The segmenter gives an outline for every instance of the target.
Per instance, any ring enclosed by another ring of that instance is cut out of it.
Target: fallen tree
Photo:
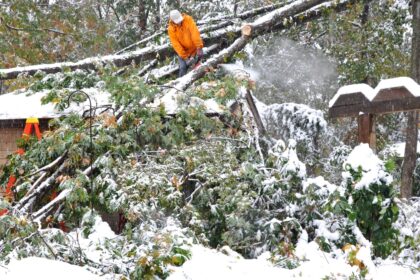
[[[170,90],[170,94],[174,94],[177,91],[182,91],[184,90],[195,81],[204,76],[208,69],[213,68],[244,48],[250,39],[254,38],[267,33],[284,27],[284,22],[280,19],[291,17],[291,21],[300,18],[300,22],[304,22],[306,16],[306,20],[308,20],[321,15],[321,10],[326,7],[322,5],[310,11],[306,14],[301,14],[303,11],[311,9],[328,1],[320,0],[312,0],[308,1],[298,1],[276,10],[265,16],[258,18],[253,22],[243,26],[241,29],[241,37],[235,40],[228,48],[224,49],[201,65],[200,67],[190,72],[185,76],[176,80],[169,82],[168,85],[174,88]],[[342,1],[339,6],[334,6],[342,8],[351,1]],[[294,15],[297,18],[293,18]]]
[[[266,13],[279,8],[289,3],[291,1],[284,3],[279,3],[258,8],[235,15],[228,16],[214,19],[206,20],[201,20],[197,21],[197,25],[201,33],[204,33],[220,29],[234,24],[234,21],[239,19],[244,20]],[[166,30],[161,30],[150,36],[128,46],[122,49],[114,54],[121,54],[139,46],[144,45],[152,41],[165,34]]]
[[[56,73],[68,69],[74,70],[79,69],[96,69],[99,65],[110,64],[120,67],[132,64],[138,64],[156,58],[161,60],[166,57],[174,54],[172,47],[169,43],[158,46],[151,46],[124,54],[111,55],[100,57],[89,58],[76,62],[67,62],[50,64],[36,65],[6,69],[0,69],[0,80],[14,79],[21,75],[34,75],[37,71],[42,71],[46,73]],[[296,22],[304,22],[310,19],[314,19],[321,16],[324,6],[320,6],[319,9],[312,10],[311,9],[322,3],[327,3],[333,9],[339,11],[343,9],[350,3],[356,2],[356,0],[343,0],[338,3],[325,0],[309,0],[305,1],[298,1],[274,10],[270,14],[258,18],[253,24],[253,37],[261,35],[284,28],[283,22],[282,18],[287,18],[291,17],[290,21],[296,20]],[[218,44],[222,41],[233,41],[241,36],[241,27],[231,26],[212,31],[208,34],[203,34],[202,37],[206,45]],[[304,13],[308,10],[311,10],[307,14]]]
[[[200,66],[183,77],[179,78],[164,85],[164,89],[160,97],[156,95],[154,105],[158,106],[163,103],[168,102],[174,103],[180,96],[180,92],[184,91],[193,83],[205,75],[211,68],[215,68],[219,64],[224,62],[236,53],[244,48],[248,42],[254,38],[276,29],[280,29],[284,27],[282,19],[287,18],[301,17],[300,22],[304,22],[304,17],[302,12],[309,11],[305,14],[309,18],[317,17],[321,15],[320,11],[325,7],[319,4],[325,3],[332,4],[324,0],[308,0],[306,1],[298,1],[278,9],[267,15],[259,18],[253,22],[245,25],[240,29],[241,35],[233,43],[206,61]],[[16,203],[12,210],[21,213],[34,213],[33,218],[39,221],[44,219],[60,204],[67,199],[65,198],[73,192],[67,190],[63,190],[60,195],[43,206],[38,203],[53,189],[60,185],[62,176],[66,176],[67,158],[62,158],[54,160],[56,169],[50,168],[41,172],[36,172],[39,176],[32,179],[34,182],[30,188],[31,192],[26,195]],[[92,175],[94,171],[89,167],[82,172],[83,176]],[[157,61],[155,60],[144,68],[143,73],[147,71],[154,66]],[[103,154],[96,154],[97,159],[93,165],[95,169],[98,161],[102,158]],[[343,8],[349,1],[342,1],[337,7]]]

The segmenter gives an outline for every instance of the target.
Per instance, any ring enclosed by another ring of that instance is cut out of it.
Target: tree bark
[[[155,5],[155,9],[154,14],[155,12],[155,17],[154,30],[157,31],[158,31],[160,26],[161,26],[161,9],[160,11],[161,6],[161,2],[160,0],[156,0]]]
[[[404,160],[402,168],[401,193],[401,198],[409,198],[412,196],[413,184],[413,174],[415,169],[417,157],[418,125],[419,116],[418,112],[408,112],[407,133]],[[413,0],[412,5],[413,19],[412,23],[413,29],[411,63],[411,76],[418,84],[420,81],[420,0]]]
[[[147,24],[147,19],[146,4],[144,0],[139,0],[138,3],[138,26],[141,32],[141,33],[146,30]]]

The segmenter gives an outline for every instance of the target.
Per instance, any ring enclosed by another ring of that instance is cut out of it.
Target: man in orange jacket
[[[172,10],[170,13],[170,17],[168,29],[168,34],[172,45],[174,49],[178,56],[179,64],[179,78],[186,74],[188,66],[186,61],[191,57],[197,55],[198,59],[201,60],[203,56],[203,42],[200,35],[199,31],[192,17],[186,14],[182,14],[177,10]]]

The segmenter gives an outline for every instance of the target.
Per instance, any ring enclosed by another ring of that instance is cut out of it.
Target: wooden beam
[[[358,117],[361,113],[366,112],[367,108],[363,106],[359,105],[351,105],[347,106],[343,105],[344,106],[336,106],[329,108],[329,117],[332,118],[354,117]]]
[[[263,135],[267,134],[266,133],[266,131],[260,116],[257,108],[255,104],[252,96],[249,90],[249,88],[246,93],[246,100],[249,108],[253,116],[257,126],[259,132]]]
[[[354,104],[346,105],[334,106],[329,109],[329,115],[331,118],[350,117],[356,117],[361,113],[359,112],[374,114],[387,114],[392,113],[412,111],[416,111],[420,110],[420,97],[407,97],[405,98],[397,99],[381,101],[374,101],[369,104]]]
[[[398,87],[387,89],[383,89],[378,92],[375,97],[372,101],[372,103],[376,102],[385,101],[389,101],[394,100],[415,98],[411,92],[405,87],[401,86],[403,87]]]
[[[390,79],[382,81],[376,88],[375,96],[373,96],[368,99],[363,92],[351,92],[343,94],[340,94],[340,90],[345,92],[346,87],[350,87],[346,90],[352,90],[353,88],[349,86],[342,87],[338,92],[336,97],[334,97],[332,107],[330,107],[329,112],[330,117],[334,118],[341,117],[355,117],[361,113],[376,114],[384,114],[420,110],[420,96],[418,96],[420,88],[416,82],[409,78],[402,77],[400,78]],[[358,87],[354,87],[354,90],[361,90]],[[387,84],[389,83],[388,88],[384,88]],[[351,85],[354,86],[361,86],[359,85]],[[394,81],[396,84],[392,84]]]
[[[375,121],[375,116],[372,114],[363,114],[358,116],[358,137],[359,143],[368,143],[371,149],[376,150],[376,142]]]

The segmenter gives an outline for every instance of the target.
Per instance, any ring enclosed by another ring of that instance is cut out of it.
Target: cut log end
[[[250,24],[246,24],[242,26],[241,31],[243,36],[247,36],[247,37],[251,36],[252,32],[252,26]]]

